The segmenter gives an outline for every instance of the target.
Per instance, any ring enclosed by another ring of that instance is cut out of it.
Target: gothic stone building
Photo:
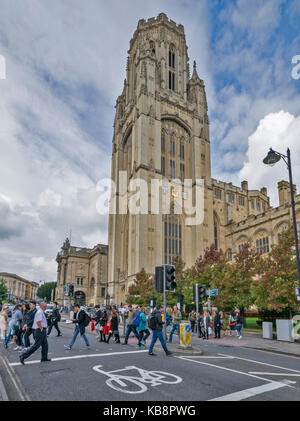
[[[211,178],[210,138],[206,96],[204,82],[198,77],[195,61],[191,77],[184,28],[160,13],[158,17],[140,21],[130,43],[123,93],[117,98],[113,138],[111,175],[117,189],[117,211],[109,216],[109,293],[114,303],[125,301],[129,285],[142,268],[154,275],[155,266],[170,262],[174,255],[181,255],[187,266],[193,265],[197,257],[214,242],[217,249],[222,248],[230,260],[244,242],[250,241],[260,250],[267,252],[278,239],[282,230],[291,223],[291,213],[288,182],[282,181],[278,183],[280,206],[274,209],[270,205],[266,188],[249,190],[247,181],[242,182],[241,188]],[[119,175],[121,171],[126,171],[127,185],[138,178],[146,181],[151,201],[151,179],[191,179],[194,191],[197,180],[204,180],[204,223],[197,225],[186,225],[186,215],[177,215],[171,205],[171,214],[152,214],[150,205],[148,214],[121,213],[122,201],[126,204],[123,194],[127,192],[129,199],[132,192],[122,190]],[[300,214],[300,196],[296,196],[297,210]]]
[[[61,305],[69,305],[69,297],[64,297],[64,287],[70,284],[74,284],[74,296],[71,301],[72,305],[76,302],[82,305],[88,305],[93,306],[96,304],[105,305],[107,287],[107,259],[108,245],[98,244],[91,249],[71,246],[67,238],[60,251],[57,255],[56,260],[58,264],[57,280],[56,297],[56,301]]]

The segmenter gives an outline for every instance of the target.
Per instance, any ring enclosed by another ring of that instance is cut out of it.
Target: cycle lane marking
[[[209,401],[239,401],[262,394],[268,392],[284,387],[289,385],[279,382],[273,382],[263,385],[251,388],[225,395],[222,396],[217,398],[210,399]]]
[[[109,353],[91,354],[77,355],[65,357],[62,357],[52,358],[50,362],[68,360],[86,358],[98,357],[107,356],[122,355],[131,354],[135,354],[148,352],[148,350],[139,350],[137,351],[133,351],[117,352]],[[40,360],[26,361],[25,359],[25,365],[41,363],[41,361]],[[23,365],[19,362],[9,363],[10,366],[20,366]]]
[[[277,368],[284,370],[293,371],[291,372],[299,373],[300,375],[300,371],[298,370],[288,368],[272,364],[259,361],[254,360],[241,357],[235,357],[233,358],[237,359],[250,362],[257,364],[264,365],[272,367]],[[219,354],[217,355],[224,356],[229,356],[226,354]]]

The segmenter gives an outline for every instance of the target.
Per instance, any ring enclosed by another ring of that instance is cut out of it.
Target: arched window
[[[218,236],[218,223],[216,217],[214,217],[214,242],[215,250],[218,250],[219,245]]]
[[[152,55],[155,55],[155,45],[153,41],[150,41],[150,51]]]
[[[175,91],[175,50],[173,45],[171,45],[169,51],[169,89]]]
[[[173,257],[178,256],[176,255],[182,256],[182,228],[179,216],[173,215],[166,215],[164,219],[164,264],[171,264]]]

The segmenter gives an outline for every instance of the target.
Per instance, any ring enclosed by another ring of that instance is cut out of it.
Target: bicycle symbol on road
[[[93,366],[93,370],[94,370],[109,377],[110,378],[106,380],[106,384],[113,389],[120,392],[131,394],[143,393],[148,390],[147,385],[153,387],[158,386],[162,384],[177,384],[182,382],[182,378],[173,374],[165,372],[159,371],[150,371],[139,368],[135,366],[128,366],[122,369],[106,372],[100,369],[103,365]],[[116,374],[130,370],[137,370],[139,375],[140,376]]]

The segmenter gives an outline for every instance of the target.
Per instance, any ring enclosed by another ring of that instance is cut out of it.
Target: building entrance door
[[[84,292],[82,291],[76,291],[74,295],[74,301],[77,305],[77,303],[81,306],[87,305],[86,304],[86,297]]]

